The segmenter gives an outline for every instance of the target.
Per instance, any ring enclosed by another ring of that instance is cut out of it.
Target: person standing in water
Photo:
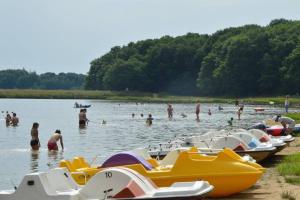
[[[19,122],[19,118],[17,117],[16,113],[13,113],[13,116],[11,120],[11,124],[14,126],[17,126]]]
[[[237,112],[238,118],[238,120],[240,120],[240,118],[242,111],[242,110],[240,106]]]
[[[60,130],[56,130],[54,134],[51,137],[48,142],[47,147],[48,145],[48,150],[51,151],[53,150],[56,151],[58,150],[58,147],[57,142],[60,141],[61,146],[62,150],[64,149],[63,140],[63,136],[62,138],[61,132]]]
[[[212,115],[210,108],[208,111],[208,115]]]
[[[6,126],[8,126],[12,123],[11,122],[12,117],[11,116],[8,112],[7,110],[5,119],[6,123]]]
[[[146,120],[146,124],[150,126],[152,125],[152,123],[153,119],[151,114],[149,112],[148,118]]]
[[[286,95],[285,101],[284,105],[286,113],[288,113],[289,105],[289,95]]]
[[[37,135],[39,135],[38,131],[39,125],[37,122],[34,122],[31,130],[31,139],[30,143],[32,150],[39,150],[40,146],[39,136]]]
[[[80,109],[79,118],[79,126],[82,127],[86,126],[86,124],[88,120],[86,116],[86,109]]]
[[[200,103],[197,103],[195,112],[196,114],[196,120],[199,120],[200,108]]]
[[[168,104],[167,112],[168,114],[168,118],[171,119],[173,118],[173,108],[171,104]]]

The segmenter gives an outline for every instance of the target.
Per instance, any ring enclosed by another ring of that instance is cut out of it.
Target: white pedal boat
[[[100,200],[109,199],[116,200],[120,199],[124,200],[135,199],[146,200],[159,199],[163,200],[182,199],[200,199],[214,189],[207,181],[185,182],[181,182],[175,183],[169,187],[163,188],[157,188],[150,180],[130,169],[119,167],[117,168],[109,168],[97,174],[90,179],[85,186],[82,187],[77,185],[67,170],[63,168],[59,168],[53,169],[48,172],[42,172],[25,175],[20,185],[16,190],[0,191],[0,200]]]
[[[263,137],[267,138],[269,137],[272,141],[274,140],[278,140],[276,141],[280,140],[287,144],[288,144],[295,140],[295,139],[292,135],[278,136],[273,136],[268,134],[262,130],[258,129],[250,129],[249,132],[250,132],[254,135],[258,137],[263,138]]]
[[[233,132],[232,134],[226,135],[224,131],[212,131],[214,132],[209,132],[203,135],[192,136],[188,137],[178,138],[174,140],[169,143],[161,144],[155,147],[151,146],[148,148],[149,154],[153,157],[158,157],[161,159],[169,152],[177,148],[178,149],[184,147],[189,147],[193,146],[197,147],[200,152],[204,154],[215,154],[221,151],[225,148],[229,148],[233,150],[241,156],[246,160],[251,161],[254,159],[259,162],[272,155],[278,150],[270,144],[264,144],[260,142],[253,136],[248,133],[242,133],[244,132],[238,134]]]

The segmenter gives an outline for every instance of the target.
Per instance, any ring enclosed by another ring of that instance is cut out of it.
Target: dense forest
[[[249,25],[221,30],[211,35],[202,35],[195,33],[189,33],[183,36],[174,37],[166,36],[159,39],[150,39],[129,44],[123,47],[118,46],[114,47],[106,54],[92,61],[85,84],[86,89],[126,90],[152,92],[165,92],[173,94],[204,95],[222,95],[233,96],[295,94],[300,93],[300,21],[278,19],[270,22],[267,26]]]
[[[0,88],[5,89],[78,89],[83,88],[84,82],[86,76],[81,74],[69,73],[61,73],[57,74],[49,72],[45,73],[39,75],[34,72],[29,72],[24,69],[17,69],[15,70],[11,69],[6,70],[0,70]]]

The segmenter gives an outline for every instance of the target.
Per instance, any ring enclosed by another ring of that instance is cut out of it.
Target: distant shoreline
[[[111,100],[119,101],[140,102],[165,103],[195,103],[198,101],[201,103],[234,103],[235,98],[229,97],[215,97],[181,96],[175,96],[166,94],[158,93],[151,93],[118,91],[80,90],[44,90],[22,89],[0,89],[0,98],[6,98],[29,99],[88,99]],[[285,98],[284,96],[280,96],[276,97],[252,97],[240,98],[244,103],[249,104],[269,105],[271,101],[274,102],[274,105],[283,105]],[[292,106],[300,106],[300,97],[291,97],[290,102]]]

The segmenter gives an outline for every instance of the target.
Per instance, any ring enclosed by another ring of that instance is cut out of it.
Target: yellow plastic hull
[[[212,197],[223,197],[238,193],[251,187],[262,175],[265,169],[255,163],[249,163],[242,160],[240,158],[237,154],[227,155],[232,153],[230,152],[222,152],[217,155],[219,156],[202,156],[198,154],[190,155],[186,152],[182,152],[174,165],[169,167],[158,167],[149,171],[144,168],[141,164],[127,165],[125,166],[138,172],[144,176],[149,178],[159,187],[164,187],[172,185],[175,182],[184,182],[202,180],[208,181],[212,185],[214,186],[214,190],[208,195]],[[104,168],[82,168],[75,171],[72,175],[77,183],[82,184],[95,174]],[[63,167],[67,166],[61,165]]]

